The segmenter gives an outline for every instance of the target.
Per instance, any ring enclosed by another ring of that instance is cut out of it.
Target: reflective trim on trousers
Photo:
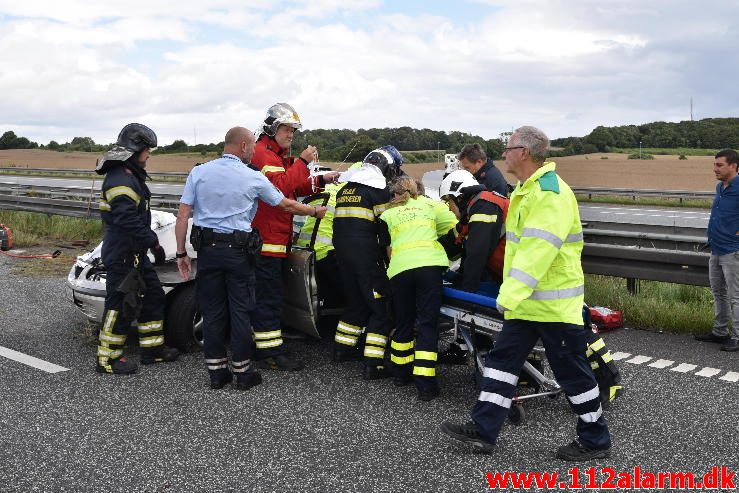
[[[266,341],[262,341],[258,340],[254,343],[256,343],[256,348],[259,349],[265,349],[280,346],[283,342],[284,341],[280,338],[276,339]]]
[[[362,328],[358,326],[352,325],[342,321],[337,324],[337,329],[343,332],[357,335],[361,335],[362,331]]]
[[[598,386],[597,386],[583,393],[573,396],[567,396],[571,403],[575,405],[584,403],[589,401],[594,400],[599,398],[600,394]]]
[[[602,406],[599,405],[597,411],[578,415],[580,419],[584,422],[589,423],[593,423],[598,421],[602,414]]]
[[[415,362],[414,361],[414,355],[404,356],[406,357],[400,357],[393,354],[391,354],[391,362],[397,365],[403,365],[411,363]]]
[[[424,351],[415,351],[415,356],[416,360],[437,361],[438,356],[436,352]]]
[[[392,340],[391,343],[391,349],[399,351],[405,351],[414,348],[415,342],[413,341],[402,343]]]
[[[501,395],[496,393],[484,392],[484,391],[480,393],[479,400],[492,403],[505,408],[511,408],[512,400]]]
[[[434,377],[436,376],[436,372],[435,367],[426,367],[414,366],[413,371],[413,375],[420,376],[430,377]]]
[[[506,372],[499,370],[487,367],[483,368],[483,377],[492,379],[507,383],[513,386],[517,384],[519,377],[511,373]]]
[[[160,335],[156,336],[141,338],[139,338],[139,345],[142,347],[150,347],[162,345],[164,344],[164,337]]]
[[[334,338],[335,342],[350,346],[356,346],[358,339],[357,337],[352,337],[344,335],[341,335],[337,332]]]
[[[364,349],[364,356],[366,357],[377,358],[384,358],[385,351],[381,348],[379,348],[375,346],[366,346]]]
[[[381,335],[375,334],[368,334],[366,337],[366,341],[367,343],[371,343],[376,345],[380,345],[384,347],[387,343],[387,337]]]
[[[237,362],[232,362],[231,364],[233,373],[244,373],[248,371],[250,369],[251,365],[251,360],[248,359],[243,361]]]

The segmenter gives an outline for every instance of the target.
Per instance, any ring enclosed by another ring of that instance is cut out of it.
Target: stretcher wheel
[[[509,410],[508,419],[512,424],[517,426],[523,423],[525,419],[525,414],[524,410],[523,405],[519,404],[513,404]]]

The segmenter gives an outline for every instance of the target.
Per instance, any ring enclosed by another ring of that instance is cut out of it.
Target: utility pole
[[[640,139],[639,144],[639,160],[643,159],[642,158],[642,142]]]
[[[693,99],[691,95],[690,102],[690,120],[693,121]]]

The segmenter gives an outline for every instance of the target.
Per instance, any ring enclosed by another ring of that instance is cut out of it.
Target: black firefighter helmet
[[[125,161],[135,154],[140,152],[147,148],[152,149],[157,147],[157,137],[154,131],[145,125],[138,123],[130,123],[123,127],[118,136],[115,146],[104,154],[104,156],[97,161],[96,172],[104,175],[107,171],[106,163],[110,161]]]

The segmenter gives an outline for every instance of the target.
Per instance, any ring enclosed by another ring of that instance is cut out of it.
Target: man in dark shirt
[[[728,351],[739,351],[739,256],[739,183],[736,179],[739,165],[739,152],[727,148],[716,154],[713,169],[718,182],[715,195],[708,227],[708,243],[711,249],[709,264],[709,280],[714,299],[715,313],[713,330],[709,333],[694,336],[699,341],[722,343],[721,350]],[[731,318],[732,333],[729,330],[729,322]]]
[[[509,194],[509,186],[500,170],[496,168],[492,160],[488,158],[485,152],[479,144],[467,144],[462,149],[458,155],[459,162],[463,169],[472,173],[477,181],[489,191],[495,192],[507,198]]]

